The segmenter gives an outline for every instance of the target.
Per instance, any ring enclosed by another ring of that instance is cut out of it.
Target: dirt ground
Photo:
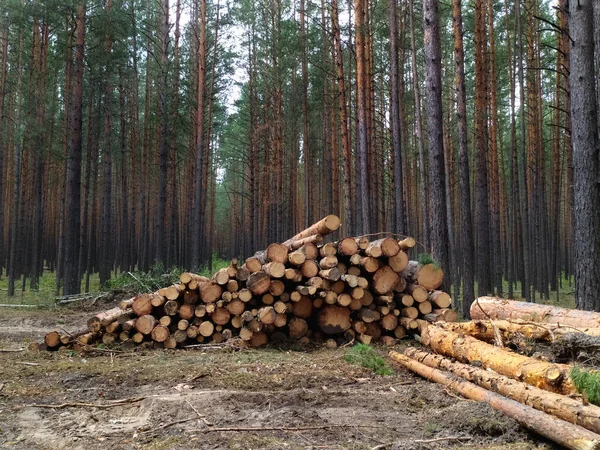
[[[332,449],[549,449],[553,446],[485,405],[457,397],[440,386],[423,380],[396,366],[393,376],[378,377],[369,370],[343,361],[346,347],[333,350],[324,348],[298,349],[272,347],[258,350],[161,350],[124,353],[78,354],[74,352],[0,352],[0,448],[21,449]],[[0,350],[26,347],[28,342],[42,339],[45,332],[59,327],[72,331],[83,325],[93,311],[81,309],[0,311]],[[105,408],[94,408],[88,404],[104,404],[125,399],[125,403]],[[63,407],[39,407],[32,404],[59,405],[64,403],[82,403]]]

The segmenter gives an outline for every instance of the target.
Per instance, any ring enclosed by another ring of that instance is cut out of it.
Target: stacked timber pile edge
[[[398,240],[389,237],[370,241],[365,237],[348,237],[332,243],[321,244],[324,236],[340,228],[340,219],[331,214],[285,242],[271,244],[266,250],[258,252],[241,266],[235,261],[209,278],[189,273],[182,274],[179,283],[149,294],[143,294],[122,302],[118,307],[99,313],[88,320],[87,329],[71,334],[49,332],[38,348],[54,350],[64,346],[77,348],[98,343],[109,345],[121,342],[125,348],[140,345],[164,348],[182,347],[200,343],[221,343],[237,337],[236,342],[254,347],[291,338],[303,342],[326,340],[329,347],[355,340],[365,343],[380,341],[388,345],[411,333],[417,333],[427,322],[456,321],[458,315],[450,308],[452,301],[448,294],[438,289],[443,281],[443,270],[432,264],[421,265],[415,261],[409,261],[407,251],[416,244],[413,238]]]

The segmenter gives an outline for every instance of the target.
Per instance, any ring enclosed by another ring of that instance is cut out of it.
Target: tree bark
[[[83,93],[84,61],[85,25],[86,8],[84,1],[77,4],[77,13],[75,33],[76,45],[72,79],[70,138],[68,160],[67,183],[67,209],[69,217],[65,225],[65,275],[63,292],[65,296],[80,293],[79,259],[80,246],[81,186],[82,140],[82,115]]]
[[[600,145],[599,141],[594,63],[594,45],[590,37],[600,30],[594,30],[593,0],[572,0],[569,2],[571,47],[570,52],[570,81],[573,159],[574,193],[574,247],[576,304],[579,309],[600,311],[600,266],[596,263],[600,258],[600,185],[597,180],[600,169]]]

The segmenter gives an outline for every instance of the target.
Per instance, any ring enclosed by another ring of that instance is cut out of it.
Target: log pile
[[[585,345],[600,348],[598,313],[579,311],[545,305],[539,305],[482,296],[473,303],[471,309],[472,321],[460,323],[437,322],[423,327],[420,340],[436,354],[416,348],[406,348],[403,354],[391,351],[390,356],[394,361],[428,380],[442,384],[468,398],[485,402],[534,431],[567,448],[574,449],[600,449],[600,407],[587,390],[596,387],[578,384],[572,378],[573,365],[553,363],[539,358],[525,356],[504,348],[503,342],[512,340],[518,336],[542,342],[552,342],[552,349],[557,345],[568,348]]]
[[[340,228],[339,217],[330,215],[285,242],[272,244],[240,264],[235,260],[209,278],[189,273],[182,274],[178,283],[153,293],[139,295],[89,319],[86,330],[70,335],[53,332],[46,336],[44,346],[49,349],[102,343],[109,345],[121,342],[125,346],[143,345],[166,348],[172,348],[201,343],[220,343],[236,337],[248,346],[257,347],[269,342],[291,338],[304,342],[325,340],[330,347],[354,340],[366,343],[378,341],[388,344],[411,333],[419,332],[426,322],[455,321],[458,315],[451,308],[452,301],[449,295],[439,289],[443,280],[443,270],[431,264],[420,265],[417,261],[410,261],[407,253],[416,243],[411,237],[399,240],[388,237],[370,241],[365,237],[347,237],[336,242],[324,243],[322,237]]]

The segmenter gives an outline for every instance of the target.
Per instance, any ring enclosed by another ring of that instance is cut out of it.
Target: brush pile
[[[418,332],[426,322],[455,321],[458,315],[450,308],[452,300],[448,294],[438,289],[442,285],[443,271],[434,264],[423,264],[409,260],[408,251],[416,244],[413,238],[398,240],[389,237],[370,241],[365,237],[348,237],[335,242],[322,243],[324,236],[340,228],[338,216],[330,215],[285,242],[272,244],[266,249],[249,258],[241,265],[235,260],[209,278],[189,273],[182,273],[180,283],[121,302],[119,306],[90,317],[87,329],[74,334],[48,333],[41,347],[54,350],[62,346],[76,347],[101,343],[109,345],[121,342],[124,347],[140,345],[167,348],[181,347],[201,343],[221,343],[236,337],[237,342],[256,347],[275,341],[291,338],[302,342],[325,340],[331,347],[354,340],[368,343],[379,340],[388,345],[410,333]]]

